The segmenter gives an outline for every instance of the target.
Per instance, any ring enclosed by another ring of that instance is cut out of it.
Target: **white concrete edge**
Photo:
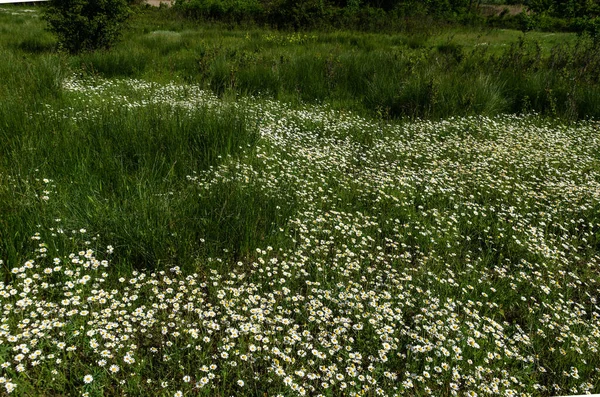
[[[0,0],[0,4],[4,4],[19,3],[30,3],[35,2],[48,1],[46,0]]]

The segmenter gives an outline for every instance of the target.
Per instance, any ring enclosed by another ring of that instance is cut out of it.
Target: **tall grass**
[[[594,41],[562,33],[562,41],[553,36],[532,33],[525,36],[509,31],[439,28],[387,35],[352,32],[279,32],[252,28],[226,31],[213,27],[197,26],[163,10],[164,14],[137,14],[139,26],[121,46],[106,54],[81,57],[78,62],[105,76],[122,75],[159,79],[169,74],[185,81],[202,84],[219,94],[227,92],[267,96],[288,101],[325,102],[374,115],[383,112],[392,117],[446,117],[452,115],[493,114],[531,111],[573,119],[598,116],[594,94],[599,80],[589,77],[599,62]],[[149,15],[164,19],[153,29],[148,20]],[[556,96],[554,108],[550,106],[549,90]],[[528,82],[544,81],[544,87]],[[170,31],[161,27],[171,25]]]
[[[1,72],[11,77],[9,90],[4,91],[0,108],[0,176],[4,179],[0,203],[1,223],[0,240],[2,256],[10,262],[18,261],[18,253],[35,230],[35,225],[51,222],[54,217],[66,217],[68,226],[86,225],[89,229],[101,234],[98,241],[109,241],[121,247],[119,261],[138,268],[159,266],[166,260],[181,266],[191,266],[201,249],[204,255],[223,254],[223,248],[227,246],[235,257],[243,256],[269,233],[278,220],[273,208],[279,204],[268,198],[256,199],[247,192],[225,191],[214,197],[203,197],[186,182],[186,177],[251,150],[257,138],[256,125],[248,123],[244,115],[235,108],[225,108],[216,112],[206,108],[189,110],[160,105],[137,108],[110,104],[92,100],[82,102],[79,97],[61,95],[63,72],[60,58],[40,58],[34,63],[9,57]],[[57,175],[51,183],[42,182],[40,175]],[[201,238],[208,241],[205,246],[198,244]],[[46,202],[44,195],[53,198]],[[31,200],[32,191],[37,199]]]
[[[294,204],[234,188],[202,197],[180,182],[187,174],[219,164],[226,159],[252,150],[257,130],[234,108],[216,113],[206,108],[191,115],[162,105],[142,108],[113,108],[100,101],[84,103],[64,94],[61,85],[68,73],[109,77],[137,77],[152,81],[192,81],[221,96],[248,94],[292,102],[330,103],[338,108],[356,111],[379,118],[440,118],[448,116],[532,112],[571,119],[599,116],[600,108],[598,54],[591,43],[585,40],[550,48],[543,43],[521,39],[502,48],[473,47],[462,31],[459,42],[426,33],[385,35],[349,32],[297,33],[262,30],[223,30],[217,27],[199,27],[166,11],[138,10],[126,39],[112,50],[71,56],[52,53],[54,42],[36,18],[0,14],[3,22],[18,34],[1,31],[0,104],[1,172],[6,185],[2,221],[4,230],[18,230],[14,236],[2,235],[3,249],[13,260],[43,216],[67,212],[74,225],[85,225],[106,235],[98,237],[128,248],[120,251],[122,262],[145,268],[168,260],[187,267],[194,256],[223,254],[225,246],[235,259],[247,255],[258,241],[267,241],[273,228],[285,218]],[[60,198],[49,204],[20,200],[31,190],[39,191],[44,183],[34,181],[43,175],[62,175],[53,182]],[[49,120],[43,111],[50,106],[60,115]],[[78,120],[80,114],[92,111],[95,116],[91,120]],[[368,144],[373,138],[359,133],[356,140]],[[197,241],[201,238],[208,242],[198,249]],[[497,41],[498,31],[488,35]]]
[[[292,102],[332,103],[336,106],[374,115],[384,113],[393,118],[413,117],[436,118],[460,115],[534,112],[571,119],[599,116],[597,97],[600,59],[596,44],[591,40],[564,33],[543,36],[539,33],[522,34],[517,32],[479,29],[435,28],[387,35],[353,32],[282,32],[253,28],[225,30],[221,25],[197,25],[168,10],[146,10],[139,9],[123,42],[109,50],[64,58],[71,69],[106,77],[133,77],[156,81],[177,80],[199,84],[220,95],[227,93],[259,95]],[[47,57],[53,43],[39,21],[20,22],[4,18],[23,35],[3,35],[8,58],[24,55],[33,59]],[[27,33],[30,28],[35,34]]]

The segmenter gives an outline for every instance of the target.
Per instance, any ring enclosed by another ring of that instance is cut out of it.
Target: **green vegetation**
[[[122,41],[106,50],[76,54],[57,51],[57,40],[45,30],[36,8],[0,7],[0,306],[0,395],[210,396],[541,395],[599,393],[600,375],[600,191],[599,88],[600,58],[593,37],[571,33],[530,32],[421,22],[392,34],[344,31],[280,31],[257,27],[192,21],[173,9],[136,8]]]
[[[221,25],[198,25],[169,10],[138,10],[123,41],[110,50],[61,58],[63,67],[93,75],[136,78],[160,82],[172,80],[195,84],[221,95],[252,95],[290,102],[328,103],[336,108],[393,118],[414,117],[438,118],[461,115],[535,112],[570,119],[598,117],[600,110],[599,90],[600,53],[594,40],[568,33],[520,32],[507,30],[455,27],[413,31],[386,35],[343,31],[329,32],[282,32],[255,28],[224,30]],[[22,35],[13,36],[6,29],[6,48],[33,59],[50,56],[54,44],[51,36],[44,33],[42,24],[30,20],[20,25],[12,22],[10,32],[21,31]]]
[[[598,116],[600,111],[598,76],[600,56],[594,41],[567,34],[532,33],[525,35],[493,29],[476,30],[461,28],[389,35],[343,32],[322,33],[310,32],[291,33],[253,29],[224,32],[218,28],[193,28],[187,21],[174,18],[165,21],[159,31],[143,25],[131,33],[128,40],[108,54],[84,55],[75,61],[87,69],[108,77],[131,77],[148,79],[177,77],[181,81],[200,84],[218,94],[226,92],[264,96],[289,102],[327,102],[337,107],[393,117],[447,117],[453,115],[516,113],[533,111],[573,119]],[[149,16],[140,16],[141,22]]]
[[[440,17],[459,19],[472,13],[475,8],[472,0],[431,0],[427,1],[409,0],[402,1],[392,0],[274,0],[180,0],[175,2],[175,8],[188,17],[203,20],[216,20],[236,23],[245,22],[254,22],[280,28],[292,28],[296,29],[322,27],[350,27],[364,29],[371,29],[375,27],[383,27],[394,28],[399,26],[397,19],[401,17],[423,16]]]
[[[496,1],[460,0],[292,0],[176,0],[175,8],[188,17],[203,20],[217,20],[231,23],[252,22],[280,28],[285,27],[297,29],[334,27],[378,31],[382,29],[396,30],[409,20],[420,23],[425,19],[430,23],[454,23],[510,27],[526,30],[536,29],[547,30],[558,30],[597,33],[598,17],[600,13],[600,2],[596,0],[532,0],[500,2]],[[527,12],[512,13],[509,4],[521,6]],[[498,11],[486,16],[481,11],[491,9]]]
[[[60,47],[72,53],[108,48],[116,42],[120,35],[122,27],[130,12],[126,0],[50,0],[44,6],[44,13],[43,18],[48,24],[49,30],[57,36]]]

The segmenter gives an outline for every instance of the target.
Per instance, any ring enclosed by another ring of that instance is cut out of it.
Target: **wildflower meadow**
[[[0,395],[37,396],[79,395],[86,396],[548,396],[600,393],[600,124],[594,120],[568,121],[543,117],[536,113],[397,120],[338,109],[326,103],[290,103],[258,96],[220,95],[190,83],[162,82],[74,73],[42,58],[29,65],[33,79],[0,102],[0,381]],[[33,98],[31,106],[22,104],[22,97]]]

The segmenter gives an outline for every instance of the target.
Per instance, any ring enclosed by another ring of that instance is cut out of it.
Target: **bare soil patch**
[[[479,8],[480,13],[485,16],[497,16],[501,14],[506,10],[507,10],[508,15],[516,15],[526,11],[526,7],[523,5],[480,5]]]
[[[146,0],[146,3],[152,6],[156,6],[156,7],[160,6],[161,3],[168,5],[166,6],[171,6],[172,4],[172,0]]]

